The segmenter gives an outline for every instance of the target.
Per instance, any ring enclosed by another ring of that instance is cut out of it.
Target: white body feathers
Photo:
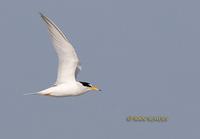
[[[75,96],[83,94],[87,92],[88,90],[89,92],[89,89],[83,86],[78,82],[74,83],[73,82],[69,82],[69,83],[57,85],[58,86],[54,86],[39,92],[38,93],[42,95],[53,96]]]
[[[81,69],[79,59],[73,47],[65,36],[57,26],[47,17],[41,14],[42,19],[44,20],[47,25],[49,33],[51,37],[53,44],[54,47],[58,56],[58,70],[57,79],[55,85],[55,86],[49,88],[41,91],[35,94],[47,95],[52,96],[73,96],[82,94],[90,90],[88,87],[84,86],[79,82],[76,81],[76,76],[80,70]]]

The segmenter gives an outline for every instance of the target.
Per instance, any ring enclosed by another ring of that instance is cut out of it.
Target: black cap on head
[[[79,81],[82,85],[88,87],[93,87],[89,84],[91,83],[85,82],[83,82]]]

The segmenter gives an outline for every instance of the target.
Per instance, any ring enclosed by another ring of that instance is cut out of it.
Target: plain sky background
[[[7,139],[110,139],[120,139],[124,138],[129,139],[160,139],[179,138],[183,139],[194,138],[200,138],[200,134],[199,130],[200,126],[200,114],[199,110],[200,102],[200,25],[200,1],[194,0],[76,0],[0,0],[0,61],[1,65],[0,70],[1,95],[0,100],[0,139]],[[41,12],[51,18],[62,30],[70,40],[77,51],[82,64],[82,70],[79,75],[79,80],[83,81],[87,81],[97,85],[102,88],[103,92],[90,92],[84,95],[76,97],[54,98],[38,96],[23,96],[24,93],[32,93],[46,88],[53,84],[56,78],[57,70],[57,62],[56,55],[50,41],[46,27],[37,12]],[[129,115],[162,115],[170,117],[167,123],[127,122],[126,119]]]

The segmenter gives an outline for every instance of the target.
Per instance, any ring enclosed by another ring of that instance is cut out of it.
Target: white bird
[[[57,80],[54,86],[51,87],[36,93],[30,93],[33,94],[37,94],[47,96],[56,96],[60,97],[65,96],[77,96],[85,93],[91,90],[94,90],[101,91],[101,90],[87,82],[76,81],[76,77],[78,73],[81,69],[80,62],[75,50],[66,37],[58,27],[47,17],[40,13],[41,17],[46,24],[53,43],[53,45],[55,49],[58,56],[58,69]]]

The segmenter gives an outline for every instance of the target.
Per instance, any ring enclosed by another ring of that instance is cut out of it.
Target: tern
[[[92,90],[101,91],[101,89],[99,89],[95,86],[87,82],[77,81],[76,78],[78,73],[81,69],[80,62],[75,50],[72,45],[64,34],[52,20],[40,13],[40,15],[43,20],[46,24],[56,52],[58,57],[58,70],[56,83],[51,87],[36,93],[25,94],[25,95],[36,94],[46,96],[64,97],[65,96],[78,96]]]

